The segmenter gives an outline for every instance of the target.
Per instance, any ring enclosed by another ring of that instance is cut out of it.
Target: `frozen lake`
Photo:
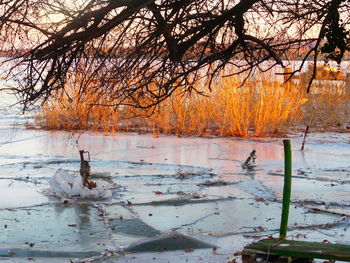
[[[233,258],[235,253],[241,251],[246,244],[271,235],[277,237],[280,221],[283,180],[283,149],[282,138],[264,139],[180,138],[169,136],[155,137],[151,135],[125,134],[106,135],[93,133],[74,134],[62,132],[27,130],[23,125],[32,118],[15,114],[18,110],[3,104],[0,110],[0,227],[0,262],[71,262],[127,262],[225,262]],[[331,242],[350,244],[349,218],[350,214],[350,155],[349,134],[312,134],[308,136],[305,151],[300,151],[302,137],[296,134],[290,138],[293,150],[293,169],[292,200],[288,234],[290,238],[314,241],[327,240]],[[80,165],[78,150],[90,151],[92,179],[99,183],[103,182],[113,195],[106,199],[58,198],[48,194],[50,180],[59,168],[78,174]],[[217,247],[217,249],[205,248],[165,250],[124,253],[123,249],[140,240],[148,240],[175,231]],[[256,168],[251,170],[242,169],[241,165],[253,149],[257,151]]]

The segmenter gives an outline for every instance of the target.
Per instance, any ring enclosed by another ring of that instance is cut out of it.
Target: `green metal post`
[[[283,197],[282,212],[280,230],[280,239],[285,239],[287,234],[288,222],[289,211],[291,192],[291,187],[292,165],[292,158],[290,140],[283,140],[284,148],[284,178]]]

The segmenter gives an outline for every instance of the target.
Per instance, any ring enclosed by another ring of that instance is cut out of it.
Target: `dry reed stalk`
[[[318,129],[326,129],[330,127],[335,127],[340,126],[344,123],[349,122],[350,106],[350,93],[349,88],[346,84],[346,82],[338,81],[316,81],[311,89],[311,93],[307,95],[309,100],[307,104],[303,105],[303,111],[305,112],[304,123],[309,126]]]
[[[291,120],[298,117],[300,105],[305,102],[303,93],[299,87],[292,84],[282,85],[276,81],[262,81],[258,79],[257,81],[246,81],[243,87],[235,88],[240,83],[235,79],[231,77],[222,79],[219,83],[221,87],[217,89],[217,93],[214,97],[221,101],[221,110],[217,111],[216,117],[220,126],[221,136],[260,136],[258,137],[274,134]]]
[[[184,95],[180,91],[176,91],[170,98],[157,106],[152,115],[148,115],[143,110],[125,107],[111,108],[100,106],[100,104],[108,104],[110,100],[109,94],[94,94],[93,85],[90,94],[79,94],[79,87],[73,87],[64,94],[59,94],[43,106],[37,118],[37,122],[40,127],[47,129],[80,130],[89,130],[109,132],[124,131],[148,131],[156,135],[160,133],[181,135],[193,135],[202,136],[211,133],[222,136],[237,136],[241,137],[258,136],[258,137],[275,135],[288,130],[292,125],[303,124],[311,126],[322,123],[329,125],[333,119],[345,120],[349,111],[349,102],[350,94],[343,85],[335,85],[327,83],[320,83],[314,87],[312,95],[306,95],[300,84],[292,83],[283,84],[258,75],[255,80],[248,79],[242,87],[237,88],[243,81],[236,76],[229,77],[218,77],[211,87],[212,92],[205,96],[195,93]],[[208,90],[204,81],[197,83],[198,91]],[[341,116],[341,112],[346,112]]]

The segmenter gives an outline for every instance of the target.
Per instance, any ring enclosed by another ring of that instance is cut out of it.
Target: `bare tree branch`
[[[153,107],[168,97],[176,90],[184,92],[202,92],[193,86],[196,81],[206,78],[209,90],[213,79],[223,71],[230,67],[230,74],[248,74],[256,69],[264,71],[277,65],[283,66],[291,59],[293,54],[298,54],[302,65],[290,74],[290,79],[310,59],[316,64],[318,58],[332,59],[339,62],[350,49],[349,31],[350,15],[350,7],[347,0],[243,0],[108,0],[72,1],[68,0],[0,0],[0,49],[11,56],[4,60],[17,82],[17,86],[11,90],[21,97],[24,108],[46,100],[59,91],[67,91],[73,87],[78,87],[80,94],[92,92],[107,101],[96,101],[96,103],[115,107],[126,105],[147,109]],[[266,61],[270,66],[263,66]]]

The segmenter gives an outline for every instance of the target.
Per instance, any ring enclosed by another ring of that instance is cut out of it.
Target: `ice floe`
[[[108,198],[112,196],[111,192],[108,188],[108,184],[102,181],[96,182],[96,188],[90,189],[84,186],[81,177],[78,175],[72,174],[70,171],[59,168],[56,172],[50,181],[49,180],[50,189],[47,193],[56,196],[60,198],[68,197],[93,198]]]

